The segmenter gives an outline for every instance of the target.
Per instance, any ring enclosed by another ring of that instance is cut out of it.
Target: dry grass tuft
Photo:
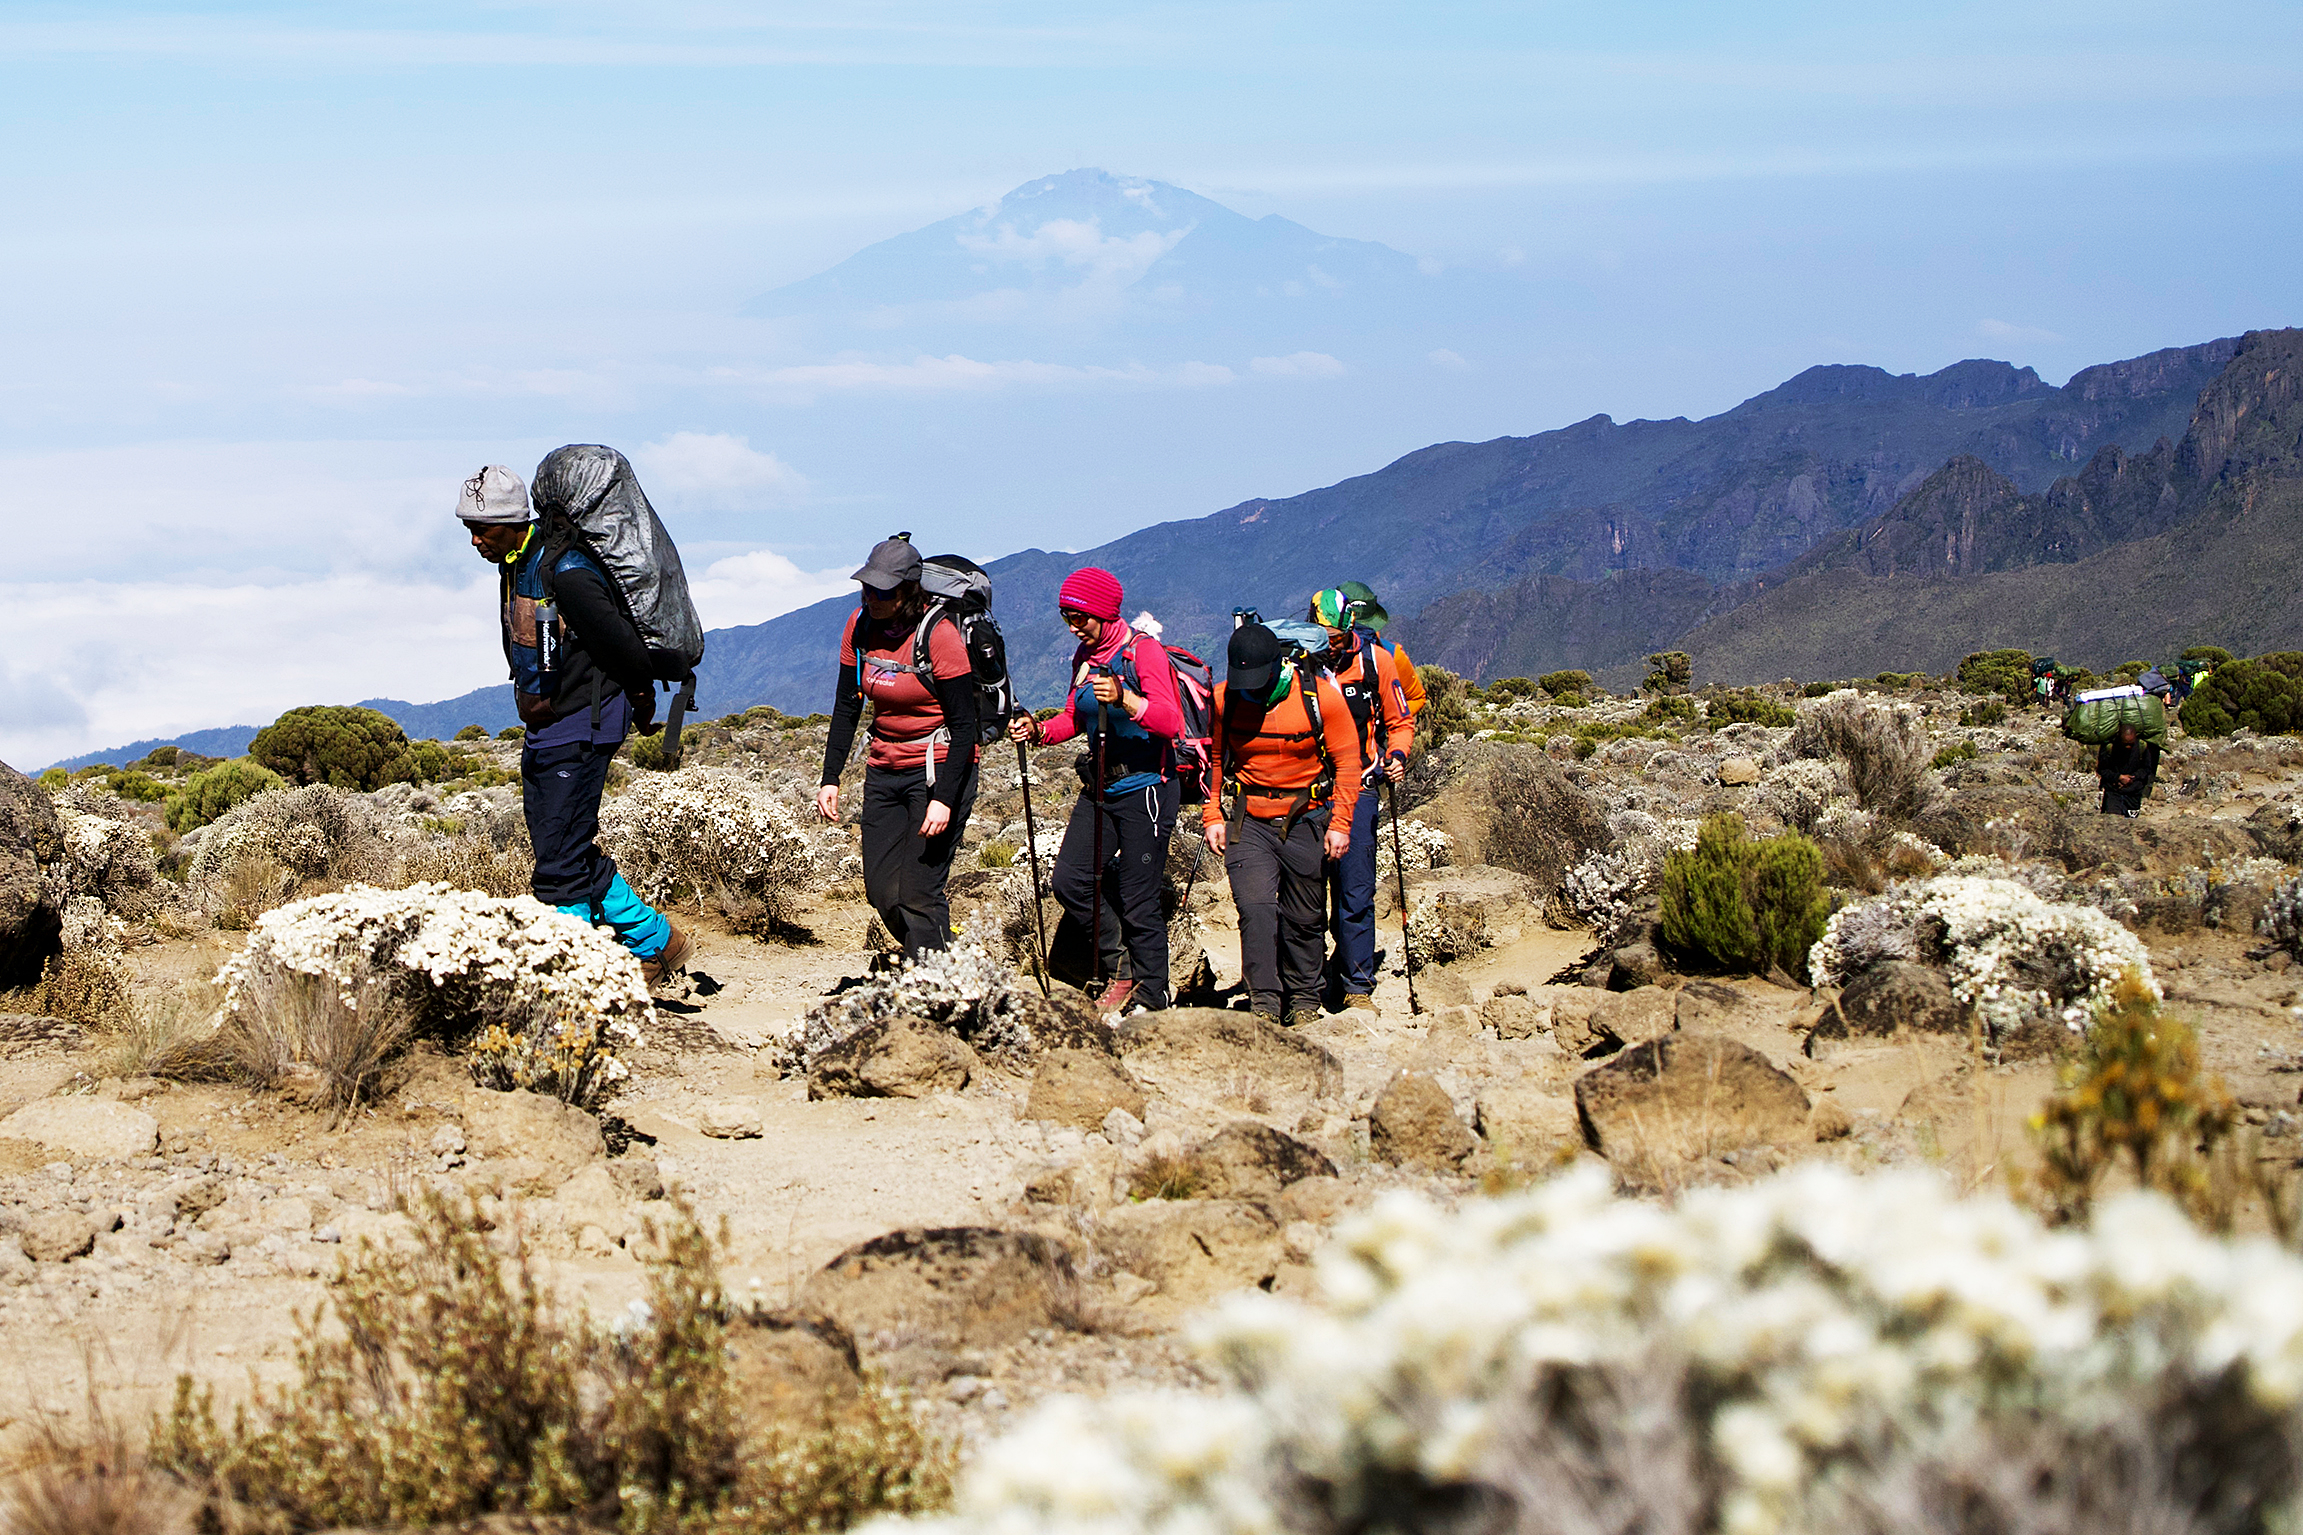
[[[1132,1198],[1139,1200],[1169,1199],[1178,1200],[1194,1198],[1210,1185],[1207,1171],[1197,1159],[1187,1154],[1160,1152],[1147,1157],[1129,1176],[1129,1191]]]

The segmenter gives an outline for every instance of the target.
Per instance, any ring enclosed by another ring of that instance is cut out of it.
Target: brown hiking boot
[[[643,959],[641,966],[645,982],[651,989],[684,970],[693,950],[693,941],[687,932],[667,919],[670,935],[662,949],[655,955]]]
[[[1322,1014],[1318,1006],[1308,1003],[1296,1003],[1289,1008],[1286,1017],[1286,1027],[1293,1028],[1316,1024],[1321,1020]]]
[[[1348,993],[1344,1000],[1347,1009],[1378,1012],[1377,1004],[1370,993]]]
[[[1110,982],[1096,1002],[1097,1009],[1100,1013],[1116,1016],[1125,1010],[1136,991],[1136,986],[1132,979],[1120,978]]]

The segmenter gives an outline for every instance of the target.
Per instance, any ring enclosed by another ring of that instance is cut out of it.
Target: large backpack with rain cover
[[[970,661],[977,695],[978,746],[999,740],[1015,707],[1003,636],[992,612],[992,587],[986,572],[971,560],[955,554],[923,557],[919,581],[928,602],[914,634],[913,671],[933,689],[928,643],[931,630],[936,622],[948,620],[957,628]]]
[[[2167,739],[2167,723],[2163,700],[2134,684],[2082,692],[2063,719],[2062,729],[2067,738],[2085,745],[2100,746],[2110,744],[2124,725],[2135,725],[2142,740],[2164,747]]]
[[[586,551],[606,574],[608,586],[647,648],[654,679],[677,687],[665,726],[664,755],[668,767],[679,764],[681,719],[695,704],[695,672],[704,657],[705,639],[676,546],[641,489],[629,462],[618,451],[601,445],[568,445],[554,450],[538,464],[531,487],[531,502],[542,523],[547,552],[556,541]],[[551,572],[556,559],[546,558],[542,564],[546,596],[553,596]]]
[[[1213,669],[1209,663],[1191,651],[1166,644],[1154,623],[1149,630],[1139,629],[1114,657],[1131,675],[1123,678],[1138,694],[1142,693],[1141,671],[1135,660],[1135,640],[1148,636],[1160,642],[1174,677],[1182,723],[1181,732],[1171,740],[1171,767],[1179,785],[1181,804],[1194,805],[1205,802],[1213,777]]]

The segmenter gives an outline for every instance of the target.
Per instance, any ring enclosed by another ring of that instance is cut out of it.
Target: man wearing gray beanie
[[[549,585],[543,567],[546,542],[533,519],[526,485],[506,467],[491,464],[464,482],[456,510],[480,556],[501,570],[501,632],[525,734],[522,753],[523,809],[536,859],[532,887],[537,900],[611,931],[638,959],[651,986],[683,969],[693,947],[689,935],[641,899],[595,840],[608,767],[632,724],[647,733],[653,724],[654,688],[648,650],[593,556],[577,544],[567,545],[553,558]]]

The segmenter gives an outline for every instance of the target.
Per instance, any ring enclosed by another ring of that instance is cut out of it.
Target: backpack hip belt
[[[1291,802],[1281,828],[1281,841],[1285,843],[1297,821],[1308,811],[1326,804],[1332,795],[1336,782],[1331,771],[1324,773],[1312,783],[1295,789],[1273,788],[1234,778],[1226,784],[1225,790],[1233,799],[1233,809],[1227,818],[1229,834],[1235,836],[1244,828],[1249,797],[1275,800],[1284,799]]]

